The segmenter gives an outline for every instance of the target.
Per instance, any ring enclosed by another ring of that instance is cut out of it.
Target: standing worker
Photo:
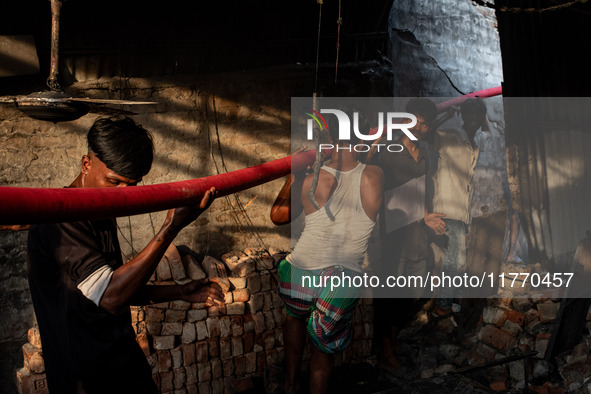
[[[206,210],[215,198],[216,190],[212,188],[205,193],[199,204],[170,210],[159,232],[137,256],[123,264],[117,236],[115,219],[111,219],[32,225],[28,240],[29,272],[29,283],[41,337],[48,387],[51,393],[67,394],[74,393],[154,393],[159,392],[152,379],[150,366],[136,340],[128,305],[140,305],[177,300],[211,305],[224,299],[219,285],[203,281],[193,281],[183,285],[151,286],[146,284],[170,244],[180,231]],[[134,186],[150,171],[153,157],[153,145],[151,135],[129,117],[100,118],[92,126],[87,135],[88,153],[82,157],[80,172],[69,188],[121,187]]]

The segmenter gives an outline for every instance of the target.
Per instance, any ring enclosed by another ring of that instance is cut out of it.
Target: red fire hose
[[[456,106],[461,104],[468,99],[477,97],[481,98],[494,97],[492,96],[502,95],[502,86],[491,88],[474,92],[469,94],[457,97],[443,102],[436,105],[438,113],[444,112],[448,107]],[[378,132],[378,127],[370,129],[369,135],[374,134]],[[398,119],[399,122],[404,119]]]
[[[298,171],[312,164],[315,158],[315,150],[302,153],[255,166],[218,175],[190,180],[155,185],[124,188],[36,188],[0,187],[0,225],[11,225],[94,219],[134,215],[173,208],[198,202],[203,194],[212,186],[218,190],[218,196],[223,196],[245,190]],[[440,104],[437,107],[442,110],[451,105],[456,105],[470,97],[488,97],[501,94],[501,87],[472,93]]]
[[[0,187],[0,224],[7,225],[41,223],[61,221],[88,220],[111,217],[127,216],[168,209],[199,202],[204,193],[213,185],[218,191],[218,196],[223,196],[245,190],[287,175],[292,171],[299,171],[314,162],[315,150],[302,153],[243,169],[213,176],[184,181],[145,186],[122,188],[34,188]]]
[[[470,98],[478,97],[483,98],[496,96],[502,94],[502,86],[491,88],[475,92],[465,95],[454,98],[441,103],[437,104],[437,108],[439,112],[443,112],[446,109],[451,106],[459,105],[463,102]]]

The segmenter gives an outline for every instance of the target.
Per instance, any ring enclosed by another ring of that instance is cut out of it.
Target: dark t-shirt
[[[107,265],[114,270],[123,264],[114,220],[102,220],[34,225],[30,228],[28,242],[29,268],[29,283],[36,315],[40,331],[49,389],[51,393],[72,393],[81,392],[92,393],[107,390],[111,393],[118,392],[126,381],[135,383],[130,387],[153,386],[150,368],[144,355],[136,341],[128,308],[116,315],[110,314],[90,300],[79,291],[77,286],[97,269]]]
[[[374,161],[384,172],[384,191],[393,189],[406,183],[413,179],[426,175],[428,167],[427,153],[425,149],[419,145],[419,152],[417,161],[413,158],[406,148],[400,152],[393,152],[383,151],[377,152]],[[419,220],[386,234],[382,233],[383,252],[396,263],[402,257],[414,260],[424,259],[430,256],[430,250],[426,225],[423,220]],[[383,221],[381,228],[384,229]],[[379,215],[383,218],[385,215]]]

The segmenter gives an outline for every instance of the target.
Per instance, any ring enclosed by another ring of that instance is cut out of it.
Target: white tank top
[[[305,217],[305,226],[302,234],[288,259],[296,267],[309,270],[323,269],[335,265],[339,265],[352,270],[360,272],[369,237],[376,223],[367,216],[362,206],[360,184],[365,164],[359,163],[354,169],[343,172],[325,166],[321,168],[331,174],[337,179],[337,185],[331,196],[323,207]]]

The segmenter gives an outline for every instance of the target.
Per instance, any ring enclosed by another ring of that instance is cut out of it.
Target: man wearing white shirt
[[[439,237],[436,242],[445,252],[440,271],[447,276],[463,275],[466,271],[466,237],[468,226],[470,222],[470,210],[473,192],[473,177],[479,153],[479,148],[475,141],[476,132],[482,127],[486,118],[486,108],[480,100],[468,99],[460,107],[463,124],[462,129],[451,129],[437,130],[434,134],[430,149],[434,158],[430,170],[431,174],[430,179],[432,188],[428,194],[433,198],[426,201],[432,201],[429,212],[439,212],[445,215],[443,219],[446,225],[445,234]],[[435,312],[439,315],[446,315],[452,312],[453,295],[456,289],[448,287],[442,287],[437,295]]]

